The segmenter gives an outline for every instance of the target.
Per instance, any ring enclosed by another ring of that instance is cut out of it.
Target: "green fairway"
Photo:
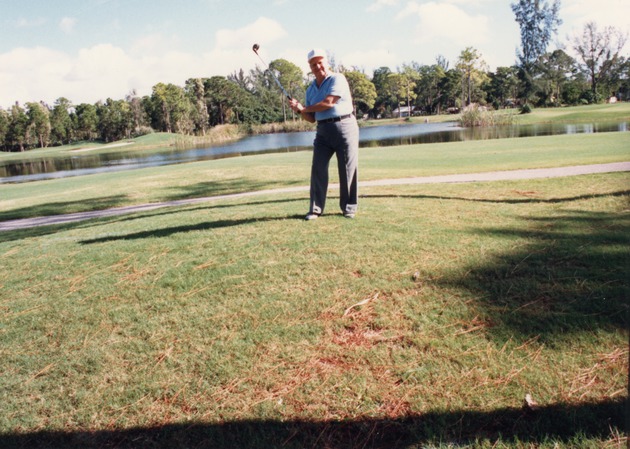
[[[520,115],[518,123],[524,124],[537,123],[581,123],[622,120],[630,120],[630,103],[626,102],[625,103],[605,104],[597,104],[577,107],[557,108],[535,108],[531,114],[526,114]]]
[[[210,196],[266,189],[308,185],[311,152],[299,152],[251,156],[87,176],[0,186],[0,220],[69,213],[147,203]],[[360,180],[369,180],[530,168],[537,168],[628,161],[630,157],[630,133],[602,133],[585,135],[574,135],[416,145],[380,148],[365,148],[360,151],[361,165]],[[335,170],[331,170],[331,182],[336,182]]]
[[[614,173],[547,179],[478,183],[363,187],[358,218],[349,221],[336,211],[337,191],[331,192],[328,214],[313,222],[304,222],[308,192],[228,199],[69,224],[0,232],[0,402],[0,447],[315,448],[521,448],[626,447],[627,437],[624,421],[628,403],[628,264],[630,260],[630,173]],[[308,184],[310,152],[253,156],[22,184],[0,186],[0,220]],[[629,133],[610,133],[361,149],[361,180],[629,161]],[[538,405],[522,407],[528,394]]]

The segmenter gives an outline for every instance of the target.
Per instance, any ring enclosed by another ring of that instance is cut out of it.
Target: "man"
[[[317,129],[315,138],[311,172],[310,205],[306,220],[317,219],[324,211],[328,187],[328,170],[330,160],[335,153],[337,160],[340,184],[340,208],[345,217],[354,219],[358,205],[358,150],[359,132],[356,119],[353,114],[353,105],[349,85],[344,75],[330,72],[327,64],[325,52],[319,48],[308,52],[308,62],[315,79],[307,88],[305,106],[294,99],[290,100],[290,107],[304,119],[312,123],[317,122]]]

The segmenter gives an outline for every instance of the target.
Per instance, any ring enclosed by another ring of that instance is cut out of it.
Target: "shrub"
[[[154,131],[151,127],[145,126],[141,126],[137,128],[136,128],[133,133],[133,137],[138,137],[154,133]]]
[[[529,104],[525,104],[521,107],[520,112],[522,114],[528,114],[532,112],[532,109],[530,105]]]
[[[463,109],[459,122],[462,127],[483,127],[490,126],[513,125],[515,120],[513,112],[506,112],[490,111],[487,107],[476,104],[472,104]]]

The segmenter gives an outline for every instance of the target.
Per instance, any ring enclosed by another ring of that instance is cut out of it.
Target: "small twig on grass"
[[[7,314],[7,317],[10,316],[14,318],[18,316],[26,314],[43,307],[41,304],[21,311],[10,314],[12,313]]]
[[[170,347],[160,354],[154,366],[154,368],[166,359],[170,357],[174,348],[174,346],[170,346]]]
[[[28,384],[37,378],[41,376],[47,372],[54,367],[55,363],[51,363],[35,374],[25,382],[25,385]]]
[[[533,253],[531,253],[527,255],[519,262],[513,267],[510,273],[510,275],[514,275],[514,274],[519,268],[527,259],[533,255]]]
[[[374,296],[363,300],[347,308],[344,313],[343,316],[347,316],[353,309],[367,304],[372,301],[377,299],[379,295],[378,291]]]
[[[526,348],[532,344],[539,340],[540,336],[541,335],[537,335],[533,337],[524,342],[523,344],[519,346],[514,349],[515,351],[520,350]]]
[[[199,288],[195,288],[195,289],[189,291],[183,295],[181,295],[185,298],[187,298],[194,295],[199,293],[210,289],[215,286],[211,285],[207,285],[207,286]]]
[[[149,397],[151,393],[146,393],[146,394],[134,402],[129,404],[124,405],[120,407],[114,408],[113,411],[119,412],[127,410],[129,408],[134,406],[138,404],[148,397]]]

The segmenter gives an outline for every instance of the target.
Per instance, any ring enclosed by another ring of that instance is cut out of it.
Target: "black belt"
[[[318,120],[318,124],[332,123],[337,122],[344,120],[353,116],[353,114],[349,114],[341,116],[340,116],[322,120]]]

